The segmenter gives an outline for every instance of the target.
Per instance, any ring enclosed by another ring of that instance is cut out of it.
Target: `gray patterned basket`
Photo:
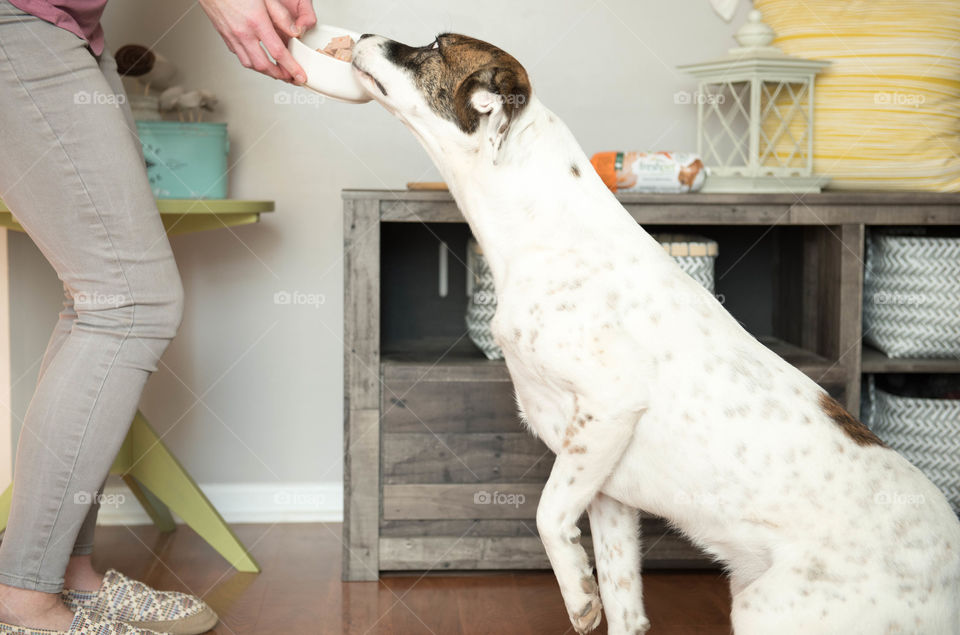
[[[493,276],[477,242],[472,237],[467,244],[467,289],[468,299],[466,315],[466,324],[469,337],[489,360],[503,359],[503,353],[494,340],[491,329],[491,324],[497,305]],[[717,242],[702,237],[672,234],[653,235],[675,259],[684,271],[712,293],[715,293],[715,262],[718,252]]]
[[[960,357],[960,238],[903,235],[875,233],[867,239],[863,313],[864,339],[892,358],[905,357]]]
[[[467,289],[468,299],[466,315],[466,323],[468,335],[475,345],[491,360],[503,359],[503,352],[494,340],[491,329],[491,322],[495,314],[497,305],[493,275],[478,243],[472,237],[467,243]]]
[[[945,495],[956,513],[960,514],[960,399],[935,399],[899,396],[884,391],[876,387],[874,377],[869,379],[863,419],[881,439],[924,473]]]
[[[718,252],[718,244],[714,241],[704,237],[682,234],[653,234],[653,236],[676,261],[682,270],[713,294],[715,293],[715,263]]]

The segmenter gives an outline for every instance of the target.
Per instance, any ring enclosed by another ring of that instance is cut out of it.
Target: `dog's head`
[[[462,35],[446,33],[438,36],[433,42],[421,47],[412,47],[380,36],[364,35],[354,47],[353,66],[360,80],[376,100],[406,123],[421,139],[430,151],[456,147],[468,152],[478,152],[487,147],[494,160],[515,119],[523,112],[531,98],[531,87],[525,70],[517,60],[502,50],[485,42]]]

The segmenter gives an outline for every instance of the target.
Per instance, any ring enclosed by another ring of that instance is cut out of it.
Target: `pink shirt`
[[[107,0],[9,0],[11,4],[24,11],[73,33],[88,42],[94,54],[99,55],[103,52],[104,44],[103,32],[100,21]]]

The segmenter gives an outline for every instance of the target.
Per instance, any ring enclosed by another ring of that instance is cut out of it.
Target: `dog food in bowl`
[[[344,35],[333,38],[325,47],[317,49],[318,52],[328,55],[345,62],[352,62],[352,49],[355,43],[353,39],[348,35]]]
[[[357,81],[351,64],[353,43],[359,40],[359,34],[350,30],[330,25],[317,25],[298,38],[291,38],[288,44],[288,48],[294,58],[302,67],[306,75],[306,86],[311,89],[335,100],[351,103],[364,103],[372,100],[365,88]]]

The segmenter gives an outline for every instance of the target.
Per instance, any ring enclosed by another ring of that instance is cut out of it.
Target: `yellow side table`
[[[202,537],[236,569],[243,572],[260,572],[259,566],[189,474],[172,454],[139,410],[111,469],[111,474],[120,475],[157,527],[164,532],[174,531],[175,525],[171,512],[176,514]],[[190,200],[168,199],[156,201],[168,236],[212,229],[256,223],[262,213],[273,212],[273,201],[227,200]],[[6,528],[12,497],[12,483],[0,497],[0,531]],[[8,209],[0,200],[0,227],[23,231]]]

